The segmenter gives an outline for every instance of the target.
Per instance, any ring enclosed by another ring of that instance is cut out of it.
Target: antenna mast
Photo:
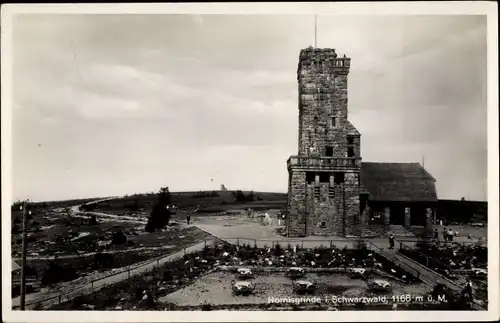
[[[317,15],[314,15],[314,47],[317,48]]]

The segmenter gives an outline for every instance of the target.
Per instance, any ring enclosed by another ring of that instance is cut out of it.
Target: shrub
[[[113,268],[114,261],[114,257],[113,254],[107,253],[96,253],[94,256],[92,267],[95,269],[108,269]]]
[[[95,215],[93,213],[90,218],[89,223],[91,225],[97,225],[98,223]]]
[[[204,303],[203,305],[202,303],[201,310],[204,311],[212,311],[213,309],[213,308],[212,304],[208,303]]]
[[[280,244],[278,243],[276,243],[274,250],[274,252],[275,256],[279,256],[283,255],[284,252]]]
[[[127,238],[123,231],[121,229],[114,234],[111,242],[113,245],[117,245],[124,244],[127,242]]]
[[[49,265],[48,269],[43,273],[41,283],[44,285],[49,285],[64,281],[69,281],[78,278],[78,275],[74,267],[66,266],[62,266],[52,261]]]

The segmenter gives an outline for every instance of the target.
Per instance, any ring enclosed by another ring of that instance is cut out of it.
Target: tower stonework
[[[299,124],[298,155],[290,157],[287,162],[289,175],[286,225],[288,236],[327,235],[343,236],[356,234],[356,227],[363,222],[360,218],[360,171],[361,165],[360,134],[348,120],[348,94],[347,81],[350,65],[350,58],[337,56],[334,49],[319,49],[310,47],[300,52],[297,74],[298,84]]]

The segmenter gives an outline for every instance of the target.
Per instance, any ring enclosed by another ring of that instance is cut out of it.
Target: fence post
[[[272,249],[274,249],[274,245],[275,241],[273,239],[272,244]]]
[[[61,303],[61,294],[58,295],[58,301],[60,305]]]
[[[157,259],[157,266],[159,269],[160,264],[159,266],[159,259]]]
[[[94,281],[91,281],[91,291],[93,294],[94,288]]]
[[[400,242],[400,250],[404,249],[403,248],[403,244],[401,240]]]
[[[426,256],[426,267],[429,267],[429,258],[430,257]]]
[[[237,246],[239,246],[239,238],[237,238]]]
[[[330,239],[330,249],[332,249],[333,243],[332,239],[331,241]]]
[[[207,247],[207,242],[205,238],[204,240],[204,249],[208,248]]]
[[[303,249],[303,240],[301,240],[301,249]]]
[[[130,269],[130,265],[128,268],[128,278],[129,280],[131,276]]]
[[[186,250],[185,246],[183,246],[184,252],[184,256],[186,256]]]

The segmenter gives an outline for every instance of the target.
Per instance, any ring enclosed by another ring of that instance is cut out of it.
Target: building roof
[[[360,134],[358,130],[349,122],[351,121],[347,121],[347,123],[345,131],[350,135],[355,135],[359,136]]]
[[[379,201],[399,201],[418,202],[437,201],[437,194],[435,184],[435,179],[418,163],[379,163],[363,162],[361,169],[361,184],[370,194],[372,200]]]

